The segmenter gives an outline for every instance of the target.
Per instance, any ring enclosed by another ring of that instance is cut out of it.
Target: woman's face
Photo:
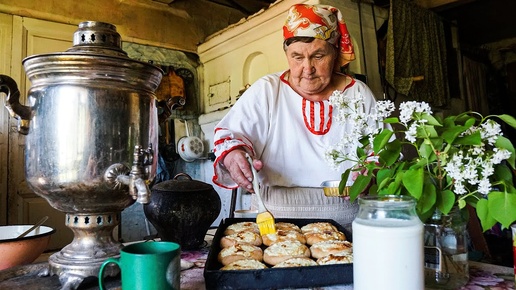
[[[286,50],[286,56],[288,61],[290,72],[289,81],[294,90],[304,96],[322,93],[330,83],[337,54],[335,48],[329,43],[323,40],[316,39],[310,43],[296,42],[289,45]]]

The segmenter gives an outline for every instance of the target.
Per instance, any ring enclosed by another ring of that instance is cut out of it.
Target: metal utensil
[[[31,232],[43,224],[48,218],[48,216],[44,216],[43,218],[27,230],[18,236],[17,238],[22,238],[24,237]]]

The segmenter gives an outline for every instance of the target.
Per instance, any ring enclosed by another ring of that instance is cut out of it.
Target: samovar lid
[[[150,63],[129,58],[126,52],[121,49],[121,38],[114,25],[107,23],[95,21],[85,21],[80,23],[73,37],[73,46],[64,52],[49,53],[29,56],[24,59],[23,63],[27,76],[32,83],[32,87],[43,86],[50,84],[68,84],[81,83],[81,85],[97,85],[101,82],[107,85],[117,87],[123,86],[132,89],[146,89],[154,92],[158,87],[164,72],[158,67]]]
[[[84,21],[79,24],[77,29],[74,34],[73,39],[73,47],[69,48],[67,52],[93,53],[97,53],[120,56],[127,56],[126,52],[122,50],[121,45],[122,43],[120,35],[116,30],[116,26],[108,23],[95,21]]]

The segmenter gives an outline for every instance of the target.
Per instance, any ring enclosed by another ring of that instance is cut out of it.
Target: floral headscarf
[[[340,67],[345,65],[355,59],[355,56],[350,36],[341,13],[337,8],[327,5],[316,5],[296,4],[289,9],[286,21],[283,27],[283,35],[285,40],[292,37],[299,36],[313,37],[319,39],[325,40],[339,48],[339,56],[337,62],[339,66],[335,69],[340,71]]]

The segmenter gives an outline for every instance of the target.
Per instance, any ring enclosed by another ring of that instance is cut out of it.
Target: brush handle
[[[252,182],[253,186],[253,189],[257,197],[258,201],[259,213],[267,211],[263,202],[260,195],[259,186],[256,169],[255,169],[253,165],[253,161],[251,157],[248,153],[246,153],[246,157],[249,163],[253,174],[253,178]]]

